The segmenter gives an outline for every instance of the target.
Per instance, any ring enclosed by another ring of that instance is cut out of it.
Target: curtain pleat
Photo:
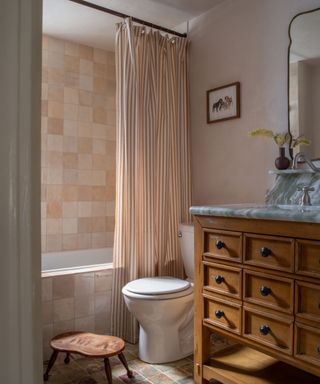
[[[138,338],[138,330],[136,321],[126,308],[121,290],[126,283],[135,279],[148,276],[170,276],[183,277],[183,267],[177,234],[179,222],[190,222],[189,208],[191,203],[191,189],[188,102],[187,56],[188,40],[181,38],[170,39],[156,31],[148,31],[143,27],[134,27],[129,19],[117,26],[116,45],[117,110],[116,195],[112,313],[112,333],[135,343]]]

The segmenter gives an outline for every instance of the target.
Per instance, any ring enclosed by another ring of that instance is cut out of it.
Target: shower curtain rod
[[[101,6],[87,1],[81,0],[68,0],[70,1],[90,8],[95,9],[102,12],[111,14],[118,17],[122,18],[126,18],[131,17],[132,21],[146,26],[166,32],[172,35],[178,36],[181,37],[187,37],[187,33],[180,33],[152,23],[143,20],[138,18],[132,17],[128,15]]]

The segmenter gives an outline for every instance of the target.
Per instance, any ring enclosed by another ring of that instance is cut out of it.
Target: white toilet
[[[169,362],[181,359],[193,353],[193,293],[194,261],[193,257],[194,251],[194,234],[193,225],[181,224],[179,228],[181,251],[187,280],[183,280],[170,277],[159,277],[143,278],[129,282],[122,290],[125,302],[129,310],[135,317],[140,324],[139,347],[139,355],[140,359],[146,362],[155,364]]]

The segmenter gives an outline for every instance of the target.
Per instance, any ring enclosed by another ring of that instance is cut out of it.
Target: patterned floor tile
[[[110,358],[110,362],[112,370],[113,384],[195,384],[192,378],[193,374],[193,357],[189,356],[176,362],[164,364],[148,364],[142,361],[138,357],[138,345],[127,344],[124,353],[128,362],[129,368],[134,372],[134,378],[128,379],[125,369],[117,357]],[[71,355],[69,364],[64,363],[65,354],[60,354],[55,364],[50,373],[49,384],[106,384],[106,377],[104,367],[103,359],[97,359],[87,358],[77,355]],[[211,339],[213,351],[229,345],[227,341],[218,335],[214,335]]]

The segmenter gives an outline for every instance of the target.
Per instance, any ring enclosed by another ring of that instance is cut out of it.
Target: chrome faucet
[[[294,157],[291,169],[298,169],[298,162],[301,160],[305,161],[312,170],[316,172],[320,172],[320,168],[316,167],[313,163],[304,153],[300,152],[294,156]]]
[[[309,191],[313,191],[316,190],[312,187],[304,186],[298,188],[298,191],[302,191],[303,193],[300,199],[299,200],[299,205],[303,207],[304,206],[311,206],[311,199],[309,193]]]

